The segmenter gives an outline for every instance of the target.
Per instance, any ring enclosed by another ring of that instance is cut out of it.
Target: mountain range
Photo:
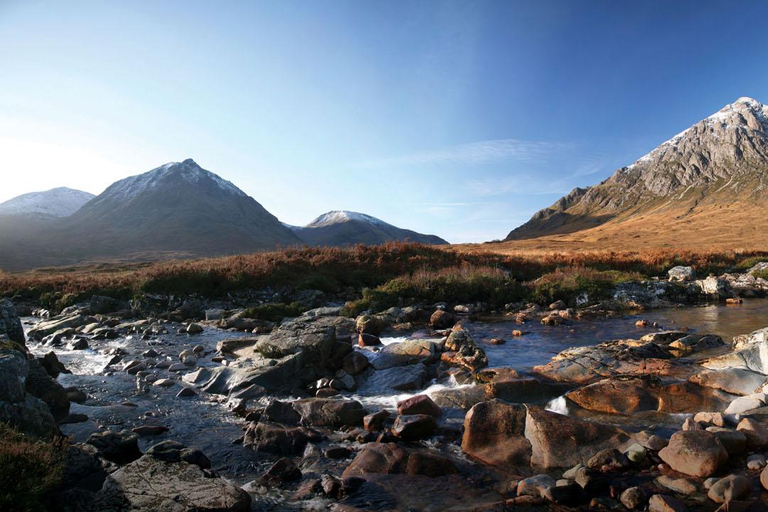
[[[398,228],[368,215],[346,212],[330,212],[305,227],[290,227],[283,224],[254,199],[232,184],[189,159],[163,165],[148,172],[117,181],[97,196],[69,189],[60,189],[23,195],[0,204],[0,269],[21,270],[37,267],[67,265],[98,261],[134,261],[239,254],[297,246],[340,246],[360,243],[376,244],[391,240],[409,240],[427,243],[447,243],[440,238]]]
[[[609,178],[595,186],[575,189],[549,207],[538,212],[526,223],[511,231],[499,248],[581,249],[632,249],[656,247],[699,249],[764,247],[768,177],[768,107],[753,98],[742,97],[668,140],[632,164],[619,169]]]

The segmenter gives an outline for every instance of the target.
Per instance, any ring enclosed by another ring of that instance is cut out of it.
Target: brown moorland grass
[[[498,253],[485,246],[438,247],[409,243],[390,243],[377,246],[357,246],[349,248],[305,248],[227,257],[127,265],[103,265],[60,269],[52,268],[17,274],[0,274],[0,296],[12,296],[43,301],[55,294],[61,304],[81,300],[95,294],[126,298],[146,293],[224,297],[228,294],[251,289],[316,289],[326,292],[361,296],[363,288],[374,289],[395,280],[388,290],[427,294],[425,299],[438,296],[434,283],[443,283],[445,292],[457,297],[465,290],[469,301],[485,286],[498,286],[504,282],[530,284],[538,280],[550,283],[564,281],[577,274],[588,281],[610,282],[611,274],[598,275],[587,271],[614,273],[613,278],[620,279],[660,276],[675,265],[693,265],[700,275],[747,268],[759,260],[768,260],[768,251],[702,251],[657,249],[642,251],[553,251],[534,250]]]

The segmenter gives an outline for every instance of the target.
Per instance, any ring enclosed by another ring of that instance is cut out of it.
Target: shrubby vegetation
[[[748,268],[760,261],[768,260],[768,252],[702,252],[657,250],[641,252],[526,252],[507,254],[405,243],[389,243],[378,246],[357,246],[349,248],[305,248],[230,257],[125,265],[103,265],[65,269],[47,269],[20,274],[0,274],[0,296],[15,296],[40,302],[43,306],[60,309],[97,294],[126,299],[144,294],[195,295],[216,298],[251,289],[264,289],[296,291],[316,289],[346,300],[357,299],[351,309],[369,307],[380,309],[410,301],[486,302],[496,305],[522,300],[533,300],[544,303],[558,299],[571,303],[583,292],[598,300],[617,283],[663,275],[675,265],[692,265],[701,276]],[[253,313],[264,319],[288,316],[297,308],[288,299],[285,304],[272,305]]]
[[[47,510],[44,497],[57,486],[61,479],[67,447],[63,437],[52,441],[36,440],[22,434],[7,425],[0,423],[0,510],[27,512]]]

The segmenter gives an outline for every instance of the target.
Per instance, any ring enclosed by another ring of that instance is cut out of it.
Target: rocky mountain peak
[[[508,240],[536,237],[548,234],[567,233],[588,229],[612,220],[653,210],[682,208],[687,211],[703,204],[765,201],[765,191],[768,185],[768,107],[754,98],[742,97],[668,140],[630,165],[621,168],[600,184],[584,189],[577,189],[534,215],[530,221],[509,233]]]

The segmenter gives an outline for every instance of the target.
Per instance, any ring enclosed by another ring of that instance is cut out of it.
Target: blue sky
[[[403,227],[437,234],[455,243],[499,238],[574,187],[597,183],[675,134],[743,95],[768,102],[768,41],[755,21],[768,15],[764,2],[654,1],[332,1],[171,1],[141,2],[0,0],[0,166],[3,182],[0,201],[28,191],[68,186],[98,193],[115,180],[187,157],[236,184],[285,222],[302,225],[332,208],[362,211]]]

